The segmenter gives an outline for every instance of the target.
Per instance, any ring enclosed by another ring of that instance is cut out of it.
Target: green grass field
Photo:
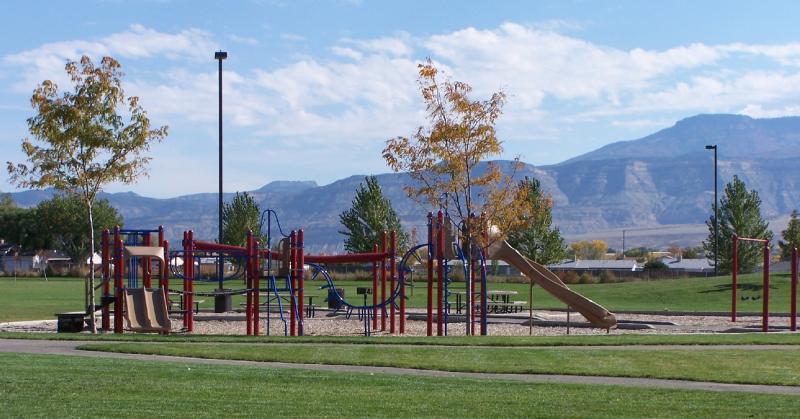
[[[730,307],[730,277],[716,277],[712,278],[692,278],[607,284],[572,285],[573,289],[596,301],[612,311],[631,310],[676,311],[728,311]],[[0,278],[0,322],[53,318],[53,313],[67,311],[81,311],[83,304],[83,280],[75,278],[51,278],[47,282],[42,278]],[[773,275],[771,283],[771,312],[788,313],[789,287],[789,278],[785,275]],[[743,275],[739,281],[739,294],[748,297],[761,294],[761,279],[756,275]],[[534,287],[533,305],[535,309],[550,308],[561,308],[565,306],[538,287]],[[356,295],[356,286],[372,286],[370,281],[336,281],[337,286],[345,289],[346,296],[353,304],[362,302],[361,296]],[[518,291],[518,295],[512,299],[528,301],[529,286],[525,284],[491,283],[489,288]],[[307,281],[305,294],[315,296],[315,304],[323,306],[327,290],[318,288],[326,283],[322,281]],[[417,282],[412,294],[409,289],[409,307],[425,307],[425,284]],[[738,311],[743,312],[760,312],[761,301],[748,300],[738,302]],[[212,283],[197,283],[196,289],[202,291],[212,291],[217,285]],[[205,301],[200,308],[213,308],[213,297],[196,297]],[[240,281],[227,282],[226,287],[236,289],[243,287]],[[236,296],[233,301],[234,308],[244,302],[244,297]],[[455,283],[452,290],[463,289],[463,284]],[[173,282],[173,287],[180,288],[180,282]]]
[[[266,416],[337,417],[347,416],[438,417],[643,417],[788,417],[796,413],[797,397],[776,395],[669,390],[557,384],[539,384],[470,379],[459,379],[287,370],[238,366],[217,366],[164,362],[148,362],[61,356],[6,354],[0,358],[0,412],[9,417],[119,417],[177,416],[210,417]]]
[[[681,345],[800,345],[800,334],[772,333],[720,334],[650,335],[620,334],[584,336],[575,335],[565,336],[452,336],[430,337],[394,336],[365,337],[361,336],[313,336],[295,337],[273,336],[216,335],[179,334],[167,335],[124,333],[126,334],[62,334],[11,332],[0,332],[0,339],[63,340],[97,341],[104,342],[142,342],[249,343],[279,344],[283,343],[310,344],[393,345],[497,347],[539,347],[562,346]]]
[[[322,344],[318,345],[277,344],[271,345],[208,343],[132,343],[94,343],[82,345],[81,349],[115,352],[166,355],[188,357],[298,363],[381,366],[466,372],[497,373],[527,373],[655,378],[757,384],[800,385],[800,365],[795,362],[800,350],[795,349],[750,350],[724,349],[672,349],[658,350],[609,348],[601,349],[476,347],[460,348],[456,347],[351,345]]]

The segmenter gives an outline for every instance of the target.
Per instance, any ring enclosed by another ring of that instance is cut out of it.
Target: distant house
[[[587,272],[593,275],[598,275],[604,271],[609,271],[620,274],[625,274],[642,270],[642,266],[638,264],[635,260],[608,260],[593,259],[589,260],[572,260],[546,266],[551,270],[557,272],[573,271],[579,274]]]
[[[53,250],[42,251],[37,253],[31,252],[21,252],[19,246],[11,244],[4,243],[0,245],[0,271],[6,274],[40,272],[48,267],[52,269],[69,269],[72,264],[71,259],[63,253]]]
[[[672,271],[683,273],[696,275],[701,274],[713,273],[714,269],[712,261],[706,258],[699,259],[695,259],[667,257],[660,258],[664,264]]]

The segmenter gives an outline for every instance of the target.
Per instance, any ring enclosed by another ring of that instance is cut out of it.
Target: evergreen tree
[[[793,248],[800,246],[800,215],[796,209],[791,212],[791,217],[786,229],[782,231],[781,235],[783,240],[779,241],[779,246],[781,250],[781,256],[783,260],[790,260]]]
[[[340,221],[345,230],[338,231],[346,237],[344,245],[348,252],[358,253],[371,252],[374,244],[379,244],[380,232],[396,230],[398,249],[406,249],[406,235],[402,229],[398,215],[392,207],[390,201],[384,196],[375,176],[367,176],[364,183],[360,184],[352,203],[352,207],[340,214]]]
[[[536,262],[544,265],[561,261],[566,256],[566,246],[559,229],[552,225],[552,200],[543,193],[539,180],[525,178],[520,184],[520,189],[524,191],[525,197],[533,209],[522,228],[509,232],[507,241],[515,248],[528,258]]]
[[[261,241],[262,245],[266,245],[265,238],[261,236],[261,210],[254,198],[245,192],[241,194],[237,192],[231,202],[224,204],[222,218],[223,227],[222,238],[222,242],[229,245],[246,246],[246,239],[248,230],[252,230],[257,240]]]
[[[719,249],[715,248],[714,228],[716,216],[712,215],[706,222],[709,232],[707,240],[703,242],[703,247],[708,258],[713,260],[717,254],[719,263],[719,272],[730,272],[732,265],[732,236],[766,239],[771,240],[773,236],[772,231],[768,229],[768,223],[762,216],[760,211],[761,199],[756,191],[748,191],[743,181],[734,175],[733,180],[725,186],[724,194],[719,205]],[[740,243],[738,255],[739,273],[751,273],[760,262],[762,254],[762,247],[749,243]]]

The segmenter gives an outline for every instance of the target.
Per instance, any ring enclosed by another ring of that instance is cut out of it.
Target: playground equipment
[[[465,286],[466,335],[475,334],[475,325],[479,323],[481,336],[488,334],[487,314],[488,310],[488,293],[486,273],[486,259],[499,259],[518,269],[531,281],[539,285],[546,291],[580,313],[594,326],[607,329],[616,325],[616,317],[602,306],[568,288],[554,273],[543,266],[526,258],[504,240],[497,240],[489,244],[490,239],[483,216],[473,221],[485,227],[479,243],[473,243],[471,249],[464,249],[464,240],[460,240],[455,232],[460,230],[442,210],[434,217],[432,213],[428,213],[428,244],[427,267],[427,336],[433,335],[434,285],[434,269],[436,286],[436,336],[448,334],[448,320],[450,313],[450,274],[453,268],[452,261],[460,261],[467,279]],[[401,265],[401,275],[407,271],[405,256]],[[476,304],[473,298],[477,296],[480,301]],[[413,249],[408,253],[415,252],[420,247]]]
[[[267,333],[274,303],[284,326],[284,335],[304,335],[305,309],[304,305],[305,266],[313,271],[312,279],[322,274],[327,283],[320,289],[330,289],[332,296],[349,316],[354,312],[367,324],[379,320],[384,331],[389,317],[389,333],[405,333],[405,284],[397,275],[396,232],[384,233],[381,248],[376,247],[373,252],[341,255],[305,255],[304,250],[304,230],[297,230],[285,235],[273,210],[266,210],[262,216],[267,215],[267,243],[263,250],[252,232],[248,233],[245,246],[235,246],[195,240],[193,230],[185,231],[181,249],[170,251],[161,226],[156,230],[114,230],[113,243],[108,230],[104,231],[101,248],[102,258],[102,329],[110,330],[111,305],[114,305],[114,333],[123,333],[123,319],[127,320],[129,330],[167,333],[171,326],[169,313],[181,315],[184,331],[194,331],[194,297],[246,295],[245,313],[248,335],[260,335],[261,310],[266,309]],[[325,265],[342,263],[371,263],[373,267],[373,304],[351,304],[337,290]],[[201,260],[210,258],[220,265],[229,264],[238,268],[222,277],[204,277],[196,268]],[[210,281],[219,283],[244,277],[246,288],[234,290],[217,289],[212,292],[202,292],[195,289],[195,282]],[[273,217],[280,237],[278,250],[271,250]],[[169,273],[183,282],[183,289],[170,289]],[[170,295],[180,297],[180,310],[170,310]],[[151,233],[158,233],[158,246],[151,246]],[[114,293],[110,292],[113,266]],[[158,277],[158,287],[153,289],[153,279]],[[391,283],[388,295],[386,288],[387,279]],[[142,274],[142,286],[139,285],[139,270]],[[127,284],[123,284],[123,277],[127,277]],[[158,261],[157,269],[152,265]],[[380,300],[377,291],[380,286]]]
[[[109,230],[103,230],[101,242],[101,254],[102,294],[100,307],[102,329],[110,330],[110,306],[114,303],[114,331],[120,334],[123,330],[123,320],[127,320],[129,328],[134,331],[143,331],[169,333],[171,326],[167,306],[168,267],[165,258],[170,244],[165,240],[163,227],[153,230],[125,230],[115,227],[112,244]],[[158,233],[158,246],[151,246],[151,233]],[[158,288],[152,289],[152,281],[155,276],[158,280]],[[138,274],[140,268],[142,273],[142,284],[140,288]],[[114,294],[111,294],[112,266],[113,272]],[[123,277],[127,278],[127,283],[123,284]],[[157,263],[155,271],[153,263]]]
[[[734,234],[732,240],[731,299],[731,321],[736,322],[737,309],[738,271],[738,260],[739,246],[740,242],[747,243],[758,243],[762,245],[763,249],[762,292],[762,331],[765,332],[769,331],[769,301],[770,295],[769,291],[770,281],[770,253],[769,240],[756,238],[747,238],[739,237]],[[797,331],[797,307],[798,259],[797,248],[792,248],[791,271],[790,312],[790,331]]]
[[[284,336],[304,335],[306,269],[313,280],[321,277],[336,308],[334,314],[341,310],[349,318],[353,313],[364,322],[365,334],[369,335],[371,330],[405,334],[406,304],[406,280],[414,260],[427,265],[426,334],[432,336],[435,309],[436,335],[447,335],[451,316],[451,285],[453,270],[459,261],[466,279],[464,304],[465,334],[488,334],[488,294],[486,260],[490,258],[503,260],[518,269],[532,281],[580,313],[596,327],[609,328],[616,324],[616,317],[598,304],[571,290],[548,269],[524,257],[505,241],[491,242],[485,227],[479,240],[467,250],[460,227],[440,210],[436,217],[428,213],[428,242],[415,246],[398,259],[396,232],[383,232],[371,252],[339,255],[307,255],[304,250],[304,232],[301,228],[285,235],[273,210],[262,213],[262,224],[267,226],[266,243],[263,247],[252,232],[248,233],[244,247],[195,240],[193,230],[184,231],[182,248],[170,251],[161,226],[156,230],[114,230],[113,247],[108,230],[103,233],[101,269],[103,273],[102,292],[103,329],[110,330],[110,305],[114,304],[114,332],[123,333],[123,317],[131,330],[168,332],[171,325],[168,313],[181,315],[184,331],[194,332],[195,296],[245,296],[246,333],[253,336],[261,333],[261,312],[265,310],[266,332],[270,331],[271,314],[277,309],[277,320],[283,323]],[[372,293],[362,290],[363,303],[350,303],[338,290],[327,265],[348,263],[372,264]],[[200,261],[214,259],[218,265],[237,267],[222,277],[205,277],[196,269]],[[196,290],[195,283],[205,281],[220,283],[243,278],[245,286],[240,289],[217,289],[207,293]],[[170,273],[184,284],[182,289],[171,289],[169,281]],[[179,298],[180,310],[170,310],[171,296]],[[151,246],[151,233],[158,233],[158,246]],[[114,282],[113,296],[110,287],[112,265]],[[476,225],[487,225],[482,218],[475,218]],[[138,281],[138,271],[142,272],[142,287]],[[272,239],[277,239],[277,249],[272,248]],[[158,280],[157,288],[152,287],[155,276]],[[123,284],[123,276],[127,276],[127,285]],[[273,235],[273,220],[277,229]]]

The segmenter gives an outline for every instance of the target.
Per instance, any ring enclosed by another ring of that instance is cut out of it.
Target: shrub
[[[607,270],[605,270],[600,273],[599,278],[599,282],[602,283],[614,283],[618,282],[617,278],[613,271]]]
[[[575,284],[579,283],[580,278],[579,276],[576,272],[572,271],[561,271],[558,276],[565,284]]]
[[[583,284],[591,284],[595,283],[595,280],[591,273],[587,272],[584,272],[580,277],[580,283]]]
[[[668,267],[663,261],[659,260],[651,260],[646,263],[645,262],[644,269],[647,270],[655,270],[664,271],[668,270]]]

